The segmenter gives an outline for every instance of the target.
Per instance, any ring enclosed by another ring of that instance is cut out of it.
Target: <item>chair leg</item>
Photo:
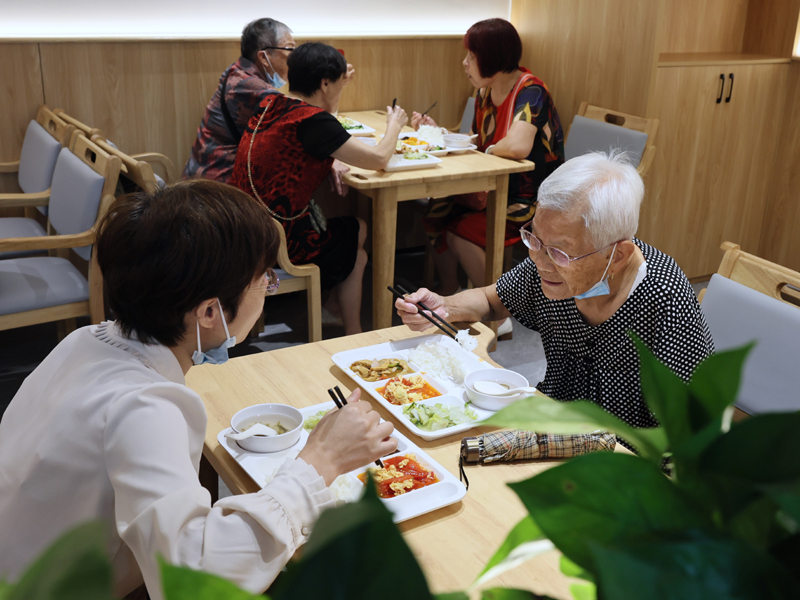
[[[309,279],[309,284],[307,290],[308,318],[309,338],[312,343],[322,340],[321,303],[321,288],[319,272],[315,272]]]

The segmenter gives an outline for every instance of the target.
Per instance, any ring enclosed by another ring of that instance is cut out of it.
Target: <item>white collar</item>
[[[185,385],[185,377],[178,361],[173,352],[167,347],[157,343],[152,345],[142,343],[135,338],[135,333],[131,338],[123,337],[115,321],[105,321],[100,324],[91,327],[90,331],[100,340],[112,346],[122,349],[136,358],[147,367],[157,372],[170,381]]]

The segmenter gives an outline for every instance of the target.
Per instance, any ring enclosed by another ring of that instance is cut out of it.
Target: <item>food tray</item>
[[[392,357],[406,360],[412,369],[418,368],[408,358],[410,352],[420,344],[433,339],[453,350],[463,362],[467,372],[494,367],[474,354],[465,350],[451,338],[436,334],[420,337],[404,339],[337,353],[332,356],[333,362],[354,381],[382,405],[408,429],[415,435],[425,440],[433,440],[463,432],[473,428],[479,422],[491,416],[494,412],[471,406],[478,416],[476,420],[435,431],[426,431],[413,424],[402,412],[402,406],[395,405],[384,398],[377,390],[385,386],[386,381],[369,382],[365,381],[348,367],[357,360],[368,360]],[[413,374],[421,374],[425,380],[443,394],[441,396],[422,401],[426,404],[454,404],[462,406],[468,402],[463,384],[457,385],[447,380],[441,381],[428,375],[423,370],[415,370]]]
[[[451,154],[460,154],[464,153],[468,151],[475,150],[477,149],[477,145],[471,144],[467,147],[447,147],[447,152]]]
[[[441,150],[429,151],[431,150],[425,151],[427,155],[438,157],[446,156],[451,149],[445,148]],[[398,140],[403,140],[410,137],[418,137],[417,132],[406,132],[398,135]]]
[[[371,135],[377,131],[373,128],[358,121],[347,116],[347,118],[358,124],[360,128],[346,129],[347,133],[354,137],[367,136]]]
[[[387,172],[394,172],[419,169],[432,168],[443,161],[439,158],[430,154],[432,153],[426,152],[429,158],[421,159],[405,159],[402,155],[398,154],[393,155],[386,166],[383,170]]]
[[[394,522],[398,523],[419,516],[460,501],[466,493],[466,488],[459,480],[401,433],[396,430],[392,434],[398,441],[398,453],[403,454],[413,453],[424,466],[432,470],[440,481],[436,483],[394,498],[381,500],[392,513]],[[263,488],[282,464],[287,460],[294,459],[306,443],[309,433],[303,430],[299,441],[289,449],[280,452],[268,453],[255,453],[243,450],[235,441],[224,436],[232,428],[226,428],[218,434],[218,441],[225,449],[243,468],[258,486]],[[357,476],[366,470],[366,466],[342,476],[350,489],[361,491],[363,485]],[[335,408],[335,404],[331,401],[299,409],[305,418],[323,410]]]

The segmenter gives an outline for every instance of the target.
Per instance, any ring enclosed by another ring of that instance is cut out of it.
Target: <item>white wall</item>
[[[280,0],[0,0],[0,39],[89,38],[238,38],[244,25],[255,18],[272,17],[285,23],[299,36],[340,36],[462,34],[476,21],[493,17],[509,19],[512,0]]]

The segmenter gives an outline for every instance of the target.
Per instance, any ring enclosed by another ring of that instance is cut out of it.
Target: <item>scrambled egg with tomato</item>
[[[386,385],[382,390],[377,390],[390,402],[398,405],[402,405],[442,395],[427,383],[423,379],[419,374],[407,377],[396,377],[388,381]]]

